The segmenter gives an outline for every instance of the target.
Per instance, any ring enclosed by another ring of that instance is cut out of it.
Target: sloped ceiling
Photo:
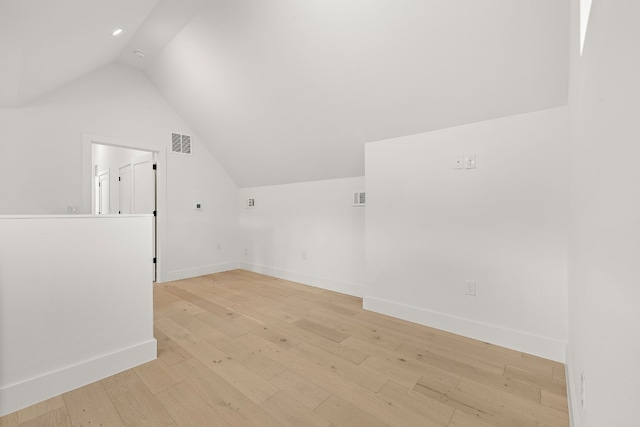
[[[118,0],[98,1],[76,0],[0,0],[0,106],[15,107],[25,104],[43,94],[66,84],[115,60],[134,33],[156,5],[157,0]],[[116,39],[110,34],[118,27],[126,30]]]
[[[569,0],[164,0],[154,1],[96,0],[68,0],[54,3],[73,4],[75,18],[85,15],[88,22],[106,24],[104,11],[95,15],[96,4],[131,20],[137,30],[116,47],[104,47],[96,40],[94,49],[103,53],[98,59],[62,68],[67,71],[64,79],[47,71],[47,87],[107,62],[115,60],[143,71],[241,187],[286,183],[363,175],[365,142],[562,105],[567,103],[569,32]],[[0,100],[24,101],[32,94],[26,90],[16,96],[3,88]],[[25,3],[50,4],[44,0],[8,0],[10,8]],[[139,46],[149,54],[141,61],[130,53]],[[71,35],[92,30],[84,27]],[[135,25],[142,15],[148,19]],[[23,50],[34,44],[22,43]],[[8,51],[17,56],[16,47]]]

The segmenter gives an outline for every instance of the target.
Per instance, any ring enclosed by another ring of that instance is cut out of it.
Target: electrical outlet
[[[472,169],[476,168],[476,156],[475,154],[473,155],[468,155],[464,156],[464,168],[467,169]]]
[[[471,280],[467,280],[466,283],[466,289],[465,294],[471,296],[476,296],[476,282]]]
[[[456,169],[463,169],[464,167],[465,161],[465,157],[463,156],[457,156],[456,158],[455,156],[453,168]]]
[[[247,256],[248,256],[249,252],[248,254],[248,250],[246,247],[244,250],[244,255]]]
[[[217,250],[221,250],[222,248],[220,243],[218,243],[217,246]]]
[[[303,260],[307,260],[307,253],[308,252],[304,251],[302,253],[302,258]]]

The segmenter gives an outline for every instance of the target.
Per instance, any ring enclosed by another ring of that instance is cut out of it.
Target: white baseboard
[[[162,277],[162,283],[207,275],[238,269],[240,264],[236,262],[231,262],[229,263],[224,263],[182,270],[176,270],[165,273]]]
[[[579,378],[574,371],[570,349],[567,345],[567,360],[565,364],[565,369],[567,389],[567,397],[569,409],[570,423],[570,427],[579,427],[583,424],[581,423],[580,384],[575,383],[576,379]]]
[[[14,384],[0,388],[0,417],[24,408],[102,379],[147,362],[157,358],[157,342],[154,338],[141,344],[85,361]]]
[[[365,297],[363,301],[363,307],[368,310],[388,315],[471,338],[545,358],[564,363],[565,359],[566,343],[555,340],[497,326],[436,312],[430,310],[372,297]]]
[[[347,283],[325,278],[308,275],[303,273],[288,271],[266,266],[244,262],[240,262],[240,268],[253,272],[267,275],[319,288],[337,292],[353,296],[360,297],[364,297],[364,285]]]

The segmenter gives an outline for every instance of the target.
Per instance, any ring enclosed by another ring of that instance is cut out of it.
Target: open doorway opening
[[[153,280],[157,280],[157,204],[157,152],[91,142],[91,154],[94,186],[93,197],[94,214],[109,215],[149,214],[154,216],[152,233],[153,237]]]

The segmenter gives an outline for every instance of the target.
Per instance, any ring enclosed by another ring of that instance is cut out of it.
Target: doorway
[[[102,215],[148,214],[154,216],[152,234],[153,238],[152,249],[153,269],[152,273],[154,283],[157,279],[157,187],[157,181],[156,176],[157,164],[155,152],[93,142],[91,146],[92,168],[95,172],[94,178],[97,183],[93,196],[96,207],[95,214]],[[117,175],[109,173],[111,171],[118,171]]]

